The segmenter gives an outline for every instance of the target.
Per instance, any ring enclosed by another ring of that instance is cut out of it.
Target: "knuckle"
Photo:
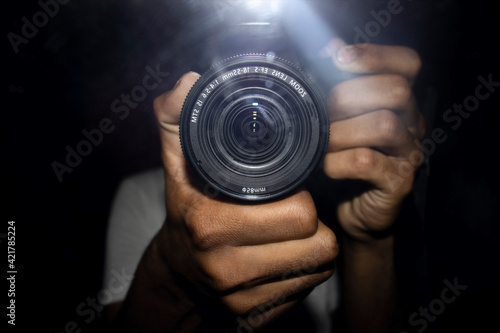
[[[394,143],[394,141],[400,139],[404,129],[404,125],[399,117],[390,110],[380,110],[379,113],[378,125],[379,129],[379,135],[381,136],[384,143],[389,144]]]
[[[398,172],[402,180],[396,189],[396,192],[400,194],[401,197],[404,197],[412,191],[415,173],[415,166],[413,166],[411,162],[407,161],[401,161],[398,166]]]
[[[413,188],[414,176],[414,174],[409,175],[411,176],[405,177],[405,181],[403,182],[399,188],[399,190],[402,196],[405,196],[411,192]]]
[[[294,234],[305,238],[310,237],[316,233],[318,226],[318,217],[316,209],[314,205],[309,203],[303,204],[304,203],[296,205],[290,205],[289,208],[288,216],[291,216],[290,222],[289,224],[292,230],[289,232]]]
[[[231,274],[229,274],[229,269],[224,272],[212,277],[211,284],[212,288],[216,291],[221,293],[229,291],[235,288],[239,285],[235,278],[231,277]]]
[[[201,267],[208,280],[208,283],[214,292],[224,293],[232,290],[243,283],[241,279],[237,265],[237,263],[231,262],[215,254],[209,256],[201,261]]]
[[[408,48],[408,54],[406,63],[410,65],[411,67],[411,73],[410,71],[411,76],[416,76],[421,69],[422,67],[422,61],[420,55],[413,49]]]
[[[191,236],[193,244],[198,250],[207,251],[213,248],[218,244],[221,233],[218,218],[208,213],[204,215],[200,210],[196,209],[188,212],[186,219],[186,226]]]
[[[368,148],[358,148],[354,153],[351,159],[351,165],[354,170],[358,172],[363,174],[372,169],[376,166],[377,162],[376,157],[374,151]]]
[[[321,253],[322,254],[323,262],[330,262],[334,260],[338,255],[338,251],[337,240],[334,232],[327,228],[325,228],[323,233],[320,238],[319,242],[318,242]]]
[[[201,279],[206,286],[216,293],[223,293],[233,289],[242,283],[240,280],[239,275],[238,263],[234,259],[234,249],[229,247],[222,252],[220,251],[212,251],[204,253],[200,252],[196,254],[196,261],[200,276]]]
[[[389,78],[387,87],[388,89],[388,98],[392,99],[397,104],[398,108],[403,108],[408,105],[412,97],[412,93],[410,85],[408,81],[405,77],[398,75],[391,75]]]
[[[202,223],[192,223],[189,228],[191,232],[194,246],[199,250],[204,251],[208,251],[213,247],[213,243],[211,235],[213,233]]]
[[[407,161],[400,157],[398,161],[394,164],[384,169],[383,173],[384,180],[384,184],[382,187],[384,188],[394,196],[394,198],[403,198],[412,190],[415,170],[411,163]]]

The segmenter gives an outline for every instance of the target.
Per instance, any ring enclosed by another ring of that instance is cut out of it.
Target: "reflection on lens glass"
[[[290,152],[294,150],[293,145],[290,140],[286,140],[285,136],[291,133],[292,126],[287,111],[289,107],[285,108],[286,103],[279,97],[272,94],[265,95],[253,93],[247,90],[239,96],[225,97],[229,102],[217,116],[217,121],[214,132],[218,133],[214,138],[214,143],[211,147],[220,147],[220,157],[235,173],[243,171],[247,173],[258,174],[264,174],[263,170],[278,168],[283,164]]]
[[[254,151],[261,151],[266,149],[272,141],[274,127],[274,121],[272,118],[264,108],[260,107],[258,103],[254,102],[250,107],[244,107],[235,118],[233,124],[233,131],[237,144],[243,149],[250,149]]]

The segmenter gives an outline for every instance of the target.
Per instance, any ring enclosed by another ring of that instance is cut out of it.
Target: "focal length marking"
[[[200,94],[192,110],[191,117],[191,123],[195,123],[196,125],[201,108],[206,100],[215,89],[219,86],[221,82],[226,82],[243,75],[255,74],[255,73],[267,75],[282,80],[291,86],[297,93],[300,97],[305,98],[308,94],[304,87],[292,77],[284,73],[277,70],[261,66],[246,66],[244,67],[240,67],[224,73],[208,84]]]
[[[219,84],[219,79],[215,79],[205,87],[203,91],[200,95],[192,111],[191,117],[191,121],[192,123],[196,123],[200,109],[204,102],[207,98]]]
[[[234,77],[238,76],[242,74],[246,74],[250,73],[251,67],[241,67],[243,68],[238,68],[228,72],[222,75],[221,79],[224,81],[228,80]]]

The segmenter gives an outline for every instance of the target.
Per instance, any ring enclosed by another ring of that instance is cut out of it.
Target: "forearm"
[[[394,236],[389,236],[385,238],[362,243],[350,238],[343,239],[344,271],[343,280],[345,315],[346,324],[349,332],[388,332],[397,299],[393,248]]]
[[[192,311],[194,306],[185,292],[178,286],[173,274],[160,253],[158,243],[155,238],[145,252],[135,273],[134,280],[118,315],[112,324],[115,331],[124,332],[190,332],[195,330],[195,326],[199,323],[199,319]]]

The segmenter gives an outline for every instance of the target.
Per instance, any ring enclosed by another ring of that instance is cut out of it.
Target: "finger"
[[[321,222],[317,232],[311,237],[301,240],[294,240],[268,244],[252,246],[224,247],[214,251],[198,253],[198,262],[202,264],[201,268],[208,278],[207,280],[213,290],[222,293],[232,292],[239,289],[247,289],[267,281],[282,280],[292,278],[298,275],[306,275],[319,272],[325,266],[331,265],[338,254],[338,247],[336,238],[334,233]]]
[[[228,295],[221,297],[221,301],[233,312],[242,314],[251,312],[256,308],[270,311],[277,306],[293,299],[293,296],[310,290],[328,279],[334,272],[333,266],[327,269],[319,269],[314,272],[310,272],[297,270],[293,277],[285,276],[269,282],[255,286],[251,288],[242,289]]]
[[[335,86],[329,93],[327,103],[331,121],[336,121],[346,119],[377,110],[384,109],[392,110],[402,117],[405,124],[410,128],[418,129],[419,124],[418,119],[418,110],[410,87],[406,79],[401,76],[392,74],[364,76],[345,81]]]
[[[174,88],[170,91],[164,93],[156,98],[153,103],[155,114],[159,124],[160,132],[160,137],[162,145],[162,155],[164,159],[165,167],[167,171],[178,170],[178,166],[184,164],[184,159],[179,139],[179,119],[184,101],[190,89],[199,78],[199,73],[190,72],[183,75],[177,82]],[[178,175],[182,178],[186,175]]]
[[[294,240],[306,239],[314,235],[318,228],[318,219],[315,206],[310,194],[303,190],[281,200],[257,205],[243,205],[227,201],[211,199],[205,196],[199,196],[186,206],[184,220],[196,247],[202,250],[210,250],[222,246],[243,246],[263,244]],[[181,198],[180,200],[189,200],[189,198]]]
[[[412,82],[421,68],[421,61],[417,52],[407,47],[399,46],[392,46],[372,44],[361,44],[347,45],[342,41],[336,39],[331,41],[327,47],[328,53],[332,55],[332,61],[340,70],[354,73],[367,74],[382,73],[402,75]]]
[[[330,139],[328,149],[329,152],[336,152],[353,148],[370,147],[378,149],[388,155],[396,157],[401,157],[405,159],[409,159],[412,152],[421,150],[418,140],[412,135],[399,116],[388,110],[380,110],[356,117],[331,123],[330,128]]]
[[[407,194],[412,185],[414,172],[416,166],[408,161],[393,157],[387,156],[370,148],[357,148],[326,154],[324,161],[324,170],[326,175],[333,179],[355,179],[367,181],[375,187],[385,193],[400,194],[392,197],[400,197]]]

